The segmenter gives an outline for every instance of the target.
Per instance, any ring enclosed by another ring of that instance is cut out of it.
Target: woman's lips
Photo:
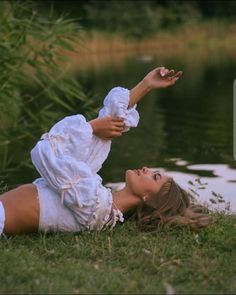
[[[140,171],[135,169],[134,168],[134,172],[139,176],[140,175]]]

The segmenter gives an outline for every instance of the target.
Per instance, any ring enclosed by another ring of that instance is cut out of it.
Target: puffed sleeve
[[[71,115],[73,116],[68,116],[58,122],[51,128],[49,132],[42,135],[40,139],[49,139],[53,149],[54,153],[59,156],[65,155],[69,155],[79,160],[85,161],[84,160],[89,152],[89,151],[93,136],[93,131],[91,125],[88,123],[83,115]]]
[[[97,187],[100,182],[99,176],[93,173],[90,168],[83,159],[87,152],[92,138],[92,129],[89,123],[87,123],[83,116],[79,115],[67,117],[53,126],[49,132],[43,135],[31,152],[31,158],[34,165],[40,174],[54,190],[56,190],[61,196],[62,201],[69,207],[81,207],[92,204],[95,200]]]
[[[102,117],[110,115],[111,116],[115,116],[124,118],[124,122],[126,127],[124,131],[128,131],[131,127],[137,127],[139,120],[139,115],[136,109],[137,104],[130,108],[128,106],[129,104],[129,100],[130,92],[128,89],[121,87],[116,87],[112,89],[111,89],[109,93],[107,95],[104,100],[103,107],[99,112],[99,117]]]

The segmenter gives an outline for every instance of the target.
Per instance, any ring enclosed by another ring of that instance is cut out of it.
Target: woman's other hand
[[[165,88],[174,85],[177,80],[182,76],[183,72],[181,71],[175,72],[175,70],[171,69],[172,70],[167,69],[164,67],[158,67],[150,72],[144,77],[143,82],[146,86],[148,88],[151,90],[151,89],[160,88]]]
[[[105,140],[109,140],[115,137],[121,136],[124,129],[125,128],[124,119],[122,118],[107,116],[106,117],[100,118],[95,119],[89,122],[92,127],[93,131],[94,134],[100,138]]]

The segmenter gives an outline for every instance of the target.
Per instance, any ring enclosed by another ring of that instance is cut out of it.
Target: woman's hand
[[[146,95],[152,90],[158,88],[165,88],[174,85],[176,81],[180,78],[183,72],[179,70],[176,74],[174,70],[169,70],[164,67],[158,67],[147,74],[136,86],[131,89],[130,94],[129,107],[133,107],[136,104]]]
[[[94,134],[100,138],[105,140],[109,140],[115,137],[121,136],[124,129],[125,128],[124,119],[122,118],[107,116],[108,117],[98,118],[93,120],[89,122],[92,127],[93,131]]]
[[[151,89],[160,88],[165,88],[174,85],[177,80],[181,77],[183,72],[182,71],[178,71],[176,74],[175,70],[171,69],[172,70],[167,69],[164,67],[158,67],[150,72],[144,77],[143,82],[146,86],[147,88],[151,90]]]

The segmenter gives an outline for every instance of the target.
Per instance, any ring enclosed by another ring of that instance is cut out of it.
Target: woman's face
[[[127,170],[125,175],[126,185],[127,189],[132,193],[142,198],[143,197],[152,194],[158,193],[163,185],[164,184],[170,179],[170,177],[164,174],[157,171],[154,172],[147,168],[148,167],[143,167],[142,169],[132,170]]]

